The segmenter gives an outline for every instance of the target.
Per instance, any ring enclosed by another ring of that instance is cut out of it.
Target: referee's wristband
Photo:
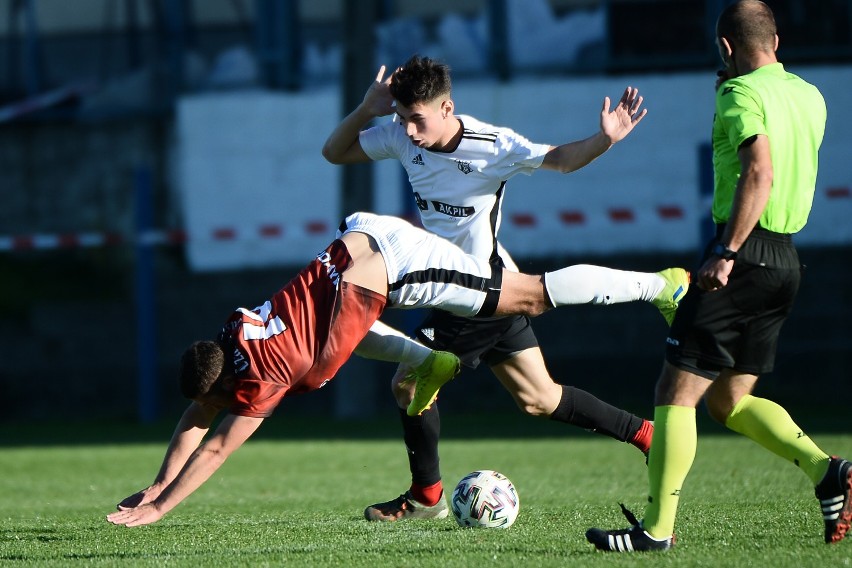
[[[718,241],[711,250],[711,254],[720,258],[727,261],[734,261],[737,259],[738,253],[732,250],[722,243]]]

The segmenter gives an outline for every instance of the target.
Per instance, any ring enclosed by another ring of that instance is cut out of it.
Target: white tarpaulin
[[[698,250],[702,242],[701,230],[709,211],[708,196],[700,190],[712,183],[705,170],[712,121],[714,73],[594,78],[529,79],[508,84],[469,82],[455,84],[456,111],[512,128],[536,142],[558,144],[587,137],[596,131],[604,95],[616,102],[627,85],[639,87],[649,114],[630,136],[589,166],[566,176],[546,171],[514,178],[508,182],[500,240],[515,257],[540,258],[567,254]],[[179,178],[190,263],[198,271],[304,263],[331,241],[341,215],[339,193],[342,168],[327,163],[320,154],[324,140],[341,119],[338,89],[293,94],[250,91],[216,93],[184,98],[179,105],[177,122]],[[790,68],[820,88],[827,99],[829,117],[811,221],[796,241],[805,245],[852,243],[852,160],[852,116],[846,110],[852,77],[851,67]],[[387,161],[375,165],[375,211],[400,215],[408,210],[405,181],[398,163]]]

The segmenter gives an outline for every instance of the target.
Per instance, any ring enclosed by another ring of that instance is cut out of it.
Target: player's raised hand
[[[637,89],[628,86],[617,105],[610,111],[610,97],[605,97],[601,112],[600,127],[603,134],[608,137],[613,144],[620,141],[632,131],[633,127],[643,119],[647,113],[647,109],[642,109],[643,98]]]
[[[382,65],[379,70],[375,79],[368,89],[364,97],[362,105],[374,116],[386,116],[393,113],[394,109],[393,105],[394,101],[389,89],[389,87],[393,74],[389,74],[385,79],[386,66]]]

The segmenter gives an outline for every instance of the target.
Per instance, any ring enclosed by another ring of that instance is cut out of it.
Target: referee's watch
[[[727,246],[721,242],[717,242],[711,250],[711,254],[720,258],[727,261],[734,261],[737,259],[738,253],[732,250]]]

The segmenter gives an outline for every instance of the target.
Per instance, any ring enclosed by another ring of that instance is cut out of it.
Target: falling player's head
[[[218,343],[214,341],[205,340],[195,342],[185,350],[180,360],[179,381],[182,394],[187,398],[194,400],[214,394],[223,386],[216,383],[223,374],[225,359],[223,350]]]
[[[452,88],[449,68],[447,65],[426,57],[415,55],[393,73],[389,88],[392,96],[399,103],[407,107],[431,102],[441,99],[450,98]]]

